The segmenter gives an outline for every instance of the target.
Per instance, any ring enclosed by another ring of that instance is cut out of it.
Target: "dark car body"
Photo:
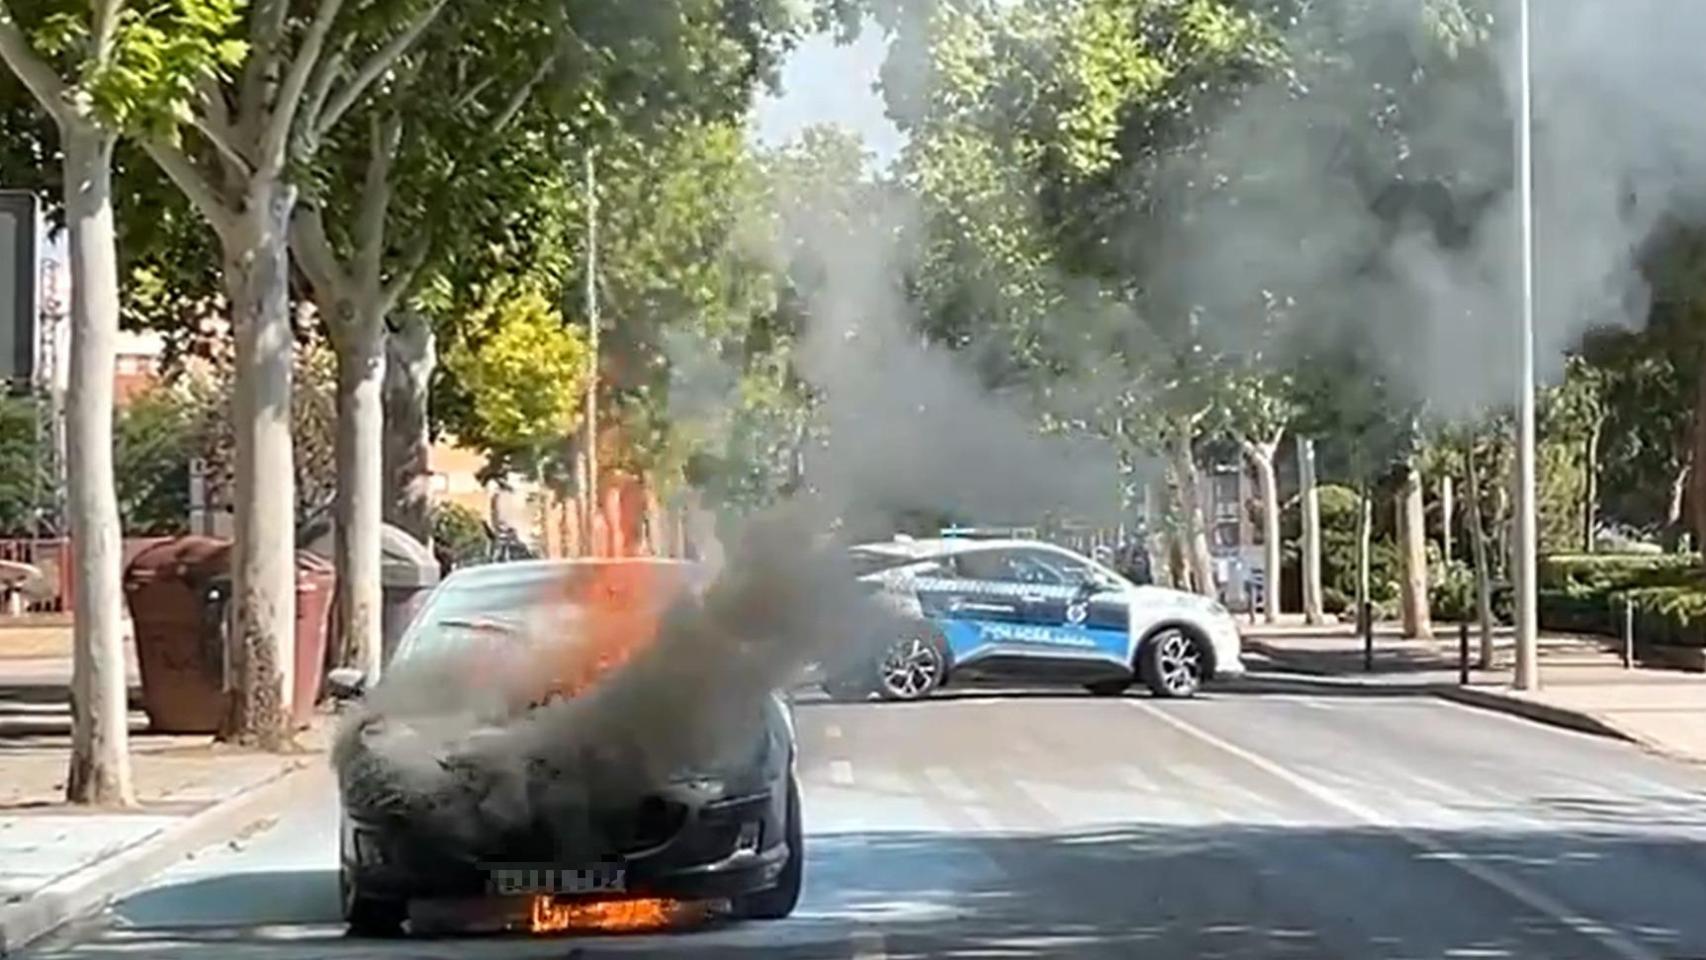
[[[755,917],[786,915],[797,898],[802,851],[793,721],[785,700],[772,694],[759,705],[758,739],[738,762],[673,778],[612,802],[556,803],[534,796],[544,785],[527,770],[528,810],[548,812],[470,836],[465,809],[483,809],[477,797],[466,807],[444,805],[388,786],[384,761],[353,746],[355,758],[339,763],[342,810],[340,870],[346,916],[353,929],[386,933],[400,921],[410,901],[533,895],[546,892],[582,899],[643,897],[731,901],[737,913]],[[670,561],[547,561],[492,565],[457,571],[435,590],[399,644],[394,665],[430,655],[433,646],[458,642],[440,626],[467,623],[470,610],[505,610],[540,585],[585,575],[600,563],[666,564]],[[692,567],[673,563],[667,572],[689,578]],[[457,683],[484,683],[470,671],[459,674]],[[451,771],[458,758],[444,755],[438,765]],[[358,722],[387,723],[383,714]]]

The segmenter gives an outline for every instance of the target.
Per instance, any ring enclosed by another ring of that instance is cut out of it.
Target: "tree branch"
[[[56,123],[62,126],[74,115],[67,98],[68,86],[46,61],[41,58],[18,26],[8,3],[0,0],[0,55]]]
[[[269,85],[276,76],[285,29],[288,0],[254,0],[250,18],[249,53],[240,83],[237,125],[243,128],[246,135],[242,139],[251,139],[247,134],[257,133],[264,116]]]
[[[318,149],[319,141],[316,131],[333,83],[344,68],[351,38],[346,37],[339,47],[321,59],[320,65],[305,94],[301,116],[304,120],[298,125],[304,155],[311,155]]]
[[[297,113],[311,78],[320,61],[325,42],[344,0],[319,0],[314,18],[275,97],[270,118],[264,133],[258,162],[266,171],[277,172],[283,169],[288,157],[288,148]]]
[[[222,240],[227,240],[232,236],[233,217],[204,173],[183,150],[155,138],[144,138],[141,142],[145,150],[161,169],[188,198]]]
[[[326,233],[323,214],[318,206],[310,203],[299,203],[294,211],[289,230],[290,246],[296,262],[314,291],[316,299],[334,301],[344,298],[351,282],[343,269]],[[335,324],[338,319],[334,313],[328,315],[328,320]]]
[[[424,265],[431,248],[430,233],[424,229],[416,237],[409,251],[405,257],[404,264],[384,287],[381,301],[382,315],[388,317],[411,286]]]
[[[383,119],[375,117],[371,124],[369,157],[364,179],[362,199],[355,228],[356,256],[355,269],[358,283],[364,291],[380,286],[384,254],[385,224],[391,197],[390,171],[392,158],[400,140],[403,125],[400,117],[393,113]]]
[[[360,67],[351,79],[330,101],[315,126],[315,136],[324,137],[359,100],[371,86],[393,66],[413,45],[431,24],[446,4],[447,0],[435,1],[400,33],[382,47]]]
[[[215,149],[224,161],[245,178],[253,172],[252,159],[244,154],[238,144],[229,108],[217,83],[210,77],[204,77],[198,84],[205,109],[194,116],[193,125]]]
[[[492,127],[493,133],[501,133],[517,118],[533,92],[544,80],[554,66],[558,58],[558,52],[554,51],[544,58],[536,70],[515,91],[495,120]]]

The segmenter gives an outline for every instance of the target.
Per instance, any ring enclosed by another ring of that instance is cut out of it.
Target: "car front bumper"
[[[1211,618],[1203,625],[1212,647],[1215,667],[1214,676],[1219,679],[1237,677],[1242,675],[1247,671],[1242,659],[1242,638],[1235,620],[1231,615]]]
[[[551,892],[590,899],[657,897],[684,900],[716,900],[733,898],[774,887],[791,853],[786,842],[784,791],[777,789],[704,803],[684,810],[680,824],[646,849],[609,855],[594,863],[562,863],[547,852],[518,843],[479,859],[451,851],[451,845],[409,823],[344,814],[342,867],[351,884],[365,897],[394,900],[462,899]],[[582,891],[564,889],[556,877],[599,871],[608,877],[614,866],[620,866],[621,882],[618,886]],[[517,876],[531,877],[540,887],[521,892],[512,886]]]

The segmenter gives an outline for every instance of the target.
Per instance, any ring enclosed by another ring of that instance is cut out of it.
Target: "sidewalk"
[[[1437,624],[1435,641],[1404,640],[1394,625],[1377,626],[1372,671],[1365,671],[1363,643],[1349,624],[1310,628],[1290,621],[1276,626],[1243,624],[1246,650],[1283,671],[1310,675],[1323,682],[1423,692],[1563,726],[1626,739],[1677,759],[1706,764],[1706,674],[1640,667],[1624,669],[1615,639],[1547,634],[1541,638],[1539,664],[1541,688],[1533,693],[1513,690],[1514,652],[1509,630],[1497,636],[1497,656],[1491,670],[1471,669],[1469,686],[1460,686],[1457,624]],[[1471,665],[1478,652],[1478,639],[1471,630]]]
[[[81,809],[63,803],[71,735],[67,690],[71,663],[61,638],[51,630],[27,636],[21,631],[0,630],[0,958],[74,917],[94,911],[187,854],[236,835],[267,818],[306,770],[324,765],[328,726],[324,721],[299,736],[300,752],[282,755],[255,752],[215,743],[207,736],[148,735],[144,714],[133,708],[130,718],[133,777],[139,806],[123,811]],[[130,656],[130,679],[135,686],[134,657]]]

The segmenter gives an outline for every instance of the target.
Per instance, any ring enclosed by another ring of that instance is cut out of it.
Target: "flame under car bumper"
[[[571,895],[594,899],[656,897],[684,900],[717,900],[741,896],[774,887],[790,855],[785,828],[786,809],[781,790],[710,801],[688,810],[680,826],[664,841],[639,852],[611,856],[595,864],[553,862],[552,858],[514,849],[477,860],[449,852],[442,841],[404,824],[344,815],[342,870],[363,896],[395,900],[461,899],[505,896],[494,875],[501,869],[577,871],[620,864],[622,881],[619,887]]]

